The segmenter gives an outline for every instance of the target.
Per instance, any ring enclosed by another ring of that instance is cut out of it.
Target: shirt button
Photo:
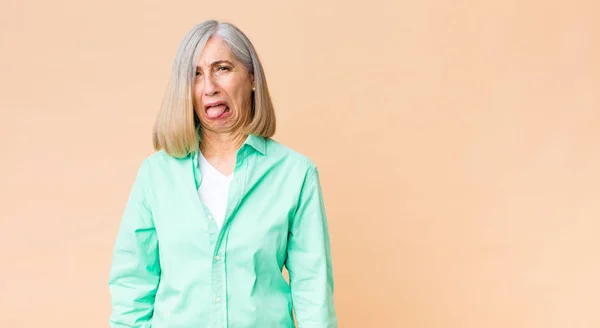
[[[218,257],[217,255],[215,258],[216,261],[219,261],[220,259],[219,255]]]
[[[217,303],[220,303],[221,302],[221,298],[217,297],[216,300]]]
[[[209,220],[212,220],[213,218],[210,214],[208,217]]]

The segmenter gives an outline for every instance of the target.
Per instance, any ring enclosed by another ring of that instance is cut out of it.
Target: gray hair
[[[155,150],[165,149],[168,154],[177,157],[184,157],[197,149],[199,142],[199,122],[193,108],[192,91],[198,60],[208,40],[213,36],[218,36],[228,45],[234,55],[254,77],[255,87],[253,94],[251,121],[245,128],[247,134],[253,134],[265,137],[271,137],[275,134],[276,124],[274,108],[269,92],[263,68],[258,56],[251,42],[243,32],[231,23],[208,20],[194,26],[185,36],[178,49],[173,63],[171,76],[153,131],[153,142]]]

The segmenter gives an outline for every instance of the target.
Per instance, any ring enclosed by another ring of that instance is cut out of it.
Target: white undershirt
[[[233,175],[226,176],[219,171],[208,162],[201,152],[199,152],[199,166],[202,176],[200,187],[198,189],[199,196],[203,204],[208,208],[216,222],[219,229],[221,229],[224,219],[227,204],[229,188]]]

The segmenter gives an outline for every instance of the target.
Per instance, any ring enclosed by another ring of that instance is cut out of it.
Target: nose
[[[205,74],[204,79],[204,85],[203,92],[205,96],[212,96],[218,93],[219,89],[217,84],[212,75],[213,74]]]

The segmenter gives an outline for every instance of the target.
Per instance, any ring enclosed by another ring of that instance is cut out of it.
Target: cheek
[[[200,88],[193,88],[192,91],[192,101],[195,108],[201,108],[202,106],[202,93]]]
[[[235,93],[236,103],[239,105],[245,105],[249,103],[251,99],[251,89],[243,83],[239,83],[241,84],[237,86],[234,91]]]
[[[201,99],[200,97],[202,93],[201,89],[202,89],[200,85],[194,85],[192,89],[192,92],[194,96],[194,101],[200,100]]]

